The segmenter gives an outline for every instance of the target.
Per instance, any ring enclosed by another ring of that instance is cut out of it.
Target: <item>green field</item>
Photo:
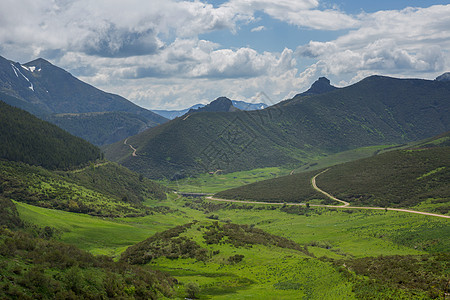
[[[195,177],[190,177],[172,181],[160,181],[160,183],[165,184],[170,188],[180,192],[195,193],[216,193],[228,189],[241,186],[255,182],[280,177],[288,174],[292,171],[284,168],[272,167],[270,168],[263,168],[246,171],[236,172],[224,174],[220,172],[213,174],[202,174]]]

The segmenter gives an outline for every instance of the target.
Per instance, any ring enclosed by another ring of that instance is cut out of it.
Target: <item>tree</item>
[[[200,289],[198,284],[194,282],[189,282],[186,286],[185,291],[186,289],[187,297],[191,299],[195,299],[197,294],[200,292]]]

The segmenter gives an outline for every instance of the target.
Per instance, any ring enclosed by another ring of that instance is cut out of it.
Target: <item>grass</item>
[[[218,171],[216,174],[201,174],[196,177],[190,177],[173,181],[161,181],[161,183],[165,183],[170,188],[180,192],[201,193],[216,193],[228,189],[244,185],[263,180],[270,179],[289,174],[290,170],[283,168],[272,167],[268,168],[262,168],[245,171],[224,174]]]
[[[299,167],[292,169],[275,167],[261,168],[246,171],[242,171],[224,174],[221,171],[214,174],[206,173],[193,177],[189,177],[173,181],[165,180],[158,181],[163,184],[176,191],[190,193],[215,193],[230,189],[265,180],[276,178],[292,173],[299,173],[308,171],[312,171],[328,167],[334,165],[372,156],[379,152],[397,149],[403,145],[379,145],[359,148],[338,153],[326,156],[318,156]]]
[[[336,255],[356,257],[403,254],[416,254],[450,248],[450,225],[447,220],[438,218],[392,211],[342,211],[325,209],[315,209],[308,215],[289,214],[278,210],[261,209],[268,205],[240,205],[240,207],[254,207],[250,209],[230,209],[231,204],[225,204],[224,208],[212,212],[222,221],[232,221],[233,223],[253,225],[270,233],[291,239],[299,244],[315,246],[317,240],[330,244],[330,249],[321,248],[320,252],[332,257]],[[184,207],[184,204],[193,200],[177,199],[173,196],[161,204],[180,208],[178,212],[167,214],[156,214],[143,217],[110,219],[36,207],[22,203],[15,202],[21,218],[36,225],[56,227],[61,233],[61,240],[78,246],[95,254],[120,254],[126,247],[143,240],[153,234],[175,226],[187,223],[192,220],[205,220],[212,213]]]
[[[191,221],[195,219],[200,221],[199,225],[212,223],[207,217],[212,213],[218,217],[220,223],[224,221],[255,226],[269,233],[288,238],[302,245],[307,245],[309,252],[318,257],[324,257],[332,259],[347,259],[396,255],[418,255],[433,252],[445,251],[450,248],[450,227],[447,220],[425,216],[396,212],[347,211],[323,209],[312,209],[306,216],[269,209],[271,205],[253,205],[241,204],[233,208],[232,204],[222,204],[213,211],[189,208],[184,205],[196,200],[169,195],[168,200],[157,203],[149,200],[147,204],[153,206],[164,205],[179,211],[165,214],[155,214],[143,217],[109,219],[36,207],[21,203],[16,203],[20,216],[26,221],[43,226],[53,226],[61,232],[60,240],[75,245],[94,254],[107,254],[117,258],[127,247],[143,240],[154,234]],[[194,259],[169,259],[161,257],[149,263],[152,268],[167,271],[181,282],[175,290],[178,297],[185,297],[185,286],[190,282],[196,282],[200,287],[199,299],[289,299],[301,297],[312,299],[351,299],[355,297],[352,291],[352,284],[329,263],[310,257],[298,251],[271,246],[255,245],[248,247],[235,247],[227,243],[210,245],[206,244],[195,226],[183,235],[192,239],[210,251],[221,251],[206,262],[198,261]],[[229,257],[237,254],[245,255],[242,262],[231,264],[226,261]]]
[[[294,173],[301,173],[301,172],[317,170],[329,167],[334,165],[372,156],[376,154],[381,151],[390,149],[397,146],[393,145],[380,145],[378,146],[371,146],[354,149],[330,155],[318,158],[307,163],[294,170]]]

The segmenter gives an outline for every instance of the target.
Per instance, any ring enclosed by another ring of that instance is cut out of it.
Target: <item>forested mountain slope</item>
[[[42,166],[51,169],[63,169],[77,167],[100,158],[101,154],[99,148],[79,138],[74,136],[54,125],[39,119],[27,112],[9,105],[0,100],[0,158],[15,161],[19,161],[34,165]]]

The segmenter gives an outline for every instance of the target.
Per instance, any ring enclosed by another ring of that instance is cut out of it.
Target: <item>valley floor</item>
[[[427,298],[431,291],[405,288],[394,283],[387,284],[380,281],[371,288],[367,286],[372,277],[361,277],[352,269],[344,272],[340,267],[351,262],[372,258],[397,256],[435,260],[431,255],[450,250],[450,225],[446,219],[394,211],[369,211],[314,207],[296,207],[249,203],[221,203],[200,199],[189,199],[171,195],[167,200],[159,203],[147,202],[151,206],[165,205],[176,211],[171,213],[157,213],[143,217],[107,219],[35,207],[20,203],[16,203],[22,218],[41,226],[53,226],[61,232],[60,240],[75,245],[96,254],[107,254],[117,258],[128,247],[164,230],[196,220],[199,224],[183,235],[194,240],[211,253],[219,252],[204,261],[191,258],[156,258],[149,263],[152,268],[167,271],[179,281],[179,285],[175,287],[174,298],[185,298],[187,284],[194,283],[199,286],[198,298],[203,299],[348,299],[359,298],[367,292],[374,296],[391,295],[392,299],[410,298],[414,295]],[[307,247],[310,255],[293,250],[274,246],[250,245],[237,247],[227,243],[209,244],[202,239],[202,229],[216,222],[225,223],[245,224],[291,240]],[[238,254],[243,256],[242,262],[230,263],[228,258]],[[448,276],[448,271],[434,277]],[[443,289],[437,280],[439,294]]]

